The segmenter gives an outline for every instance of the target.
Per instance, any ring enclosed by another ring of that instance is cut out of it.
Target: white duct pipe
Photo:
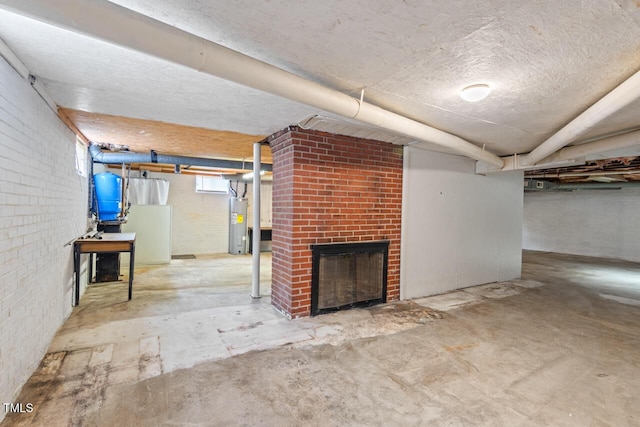
[[[577,139],[608,117],[640,98],[640,70],[602,98],[570,122],[527,155],[520,159],[523,166],[528,166],[536,164]]]
[[[529,179],[533,178],[537,179],[554,178],[577,177],[602,176],[629,175],[635,175],[640,174],[640,170],[628,170],[626,171],[612,171],[608,172],[604,171],[596,172],[578,172],[572,173],[568,172],[564,173],[552,173],[542,174],[526,175],[524,179]]]
[[[0,0],[0,7],[48,23],[147,54],[212,75],[346,117],[384,128],[411,137],[452,149],[458,153],[500,167],[504,162],[497,156],[480,148],[461,138],[372,105],[363,103],[352,97],[194,35],[104,0]]]
[[[29,82],[38,95],[42,98],[54,113],[58,114],[58,107],[57,105],[48,94],[38,79],[33,75],[29,71],[25,64],[20,60],[6,43],[0,38],[0,56],[4,58],[9,65],[22,77]]]
[[[253,263],[252,276],[252,291],[251,296],[254,298],[260,298],[260,267],[261,221],[261,177],[260,173],[261,169],[261,143],[254,143],[253,150],[253,210],[252,208],[253,216],[252,251],[252,259]]]
[[[18,74],[25,79],[29,78],[30,73],[28,69],[24,64],[15,54],[4,41],[0,38],[0,55],[15,69]]]
[[[550,163],[585,157],[589,155],[596,154],[612,150],[628,148],[636,146],[640,146],[640,130],[638,130],[617,135],[582,144],[564,148],[552,155],[544,159],[541,163]]]
[[[587,190],[611,190],[634,189],[640,187],[640,182],[617,182],[615,183],[582,183],[560,184],[552,184],[548,189],[526,189],[525,192],[561,192]]]
[[[629,132],[584,143],[564,148],[537,163],[536,165],[530,165],[524,166],[522,163],[523,156],[518,155],[503,157],[504,165],[500,170],[486,165],[480,162],[476,163],[476,173],[482,174],[510,170],[517,170],[521,169],[530,170],[562,167],[580,164],[584,164],[585,158],[591,155],[609,151],[634,147],[640,147],[640,130]]]

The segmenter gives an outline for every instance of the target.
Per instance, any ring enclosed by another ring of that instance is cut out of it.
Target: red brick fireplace
[[[306,130],[291,127],[271,137],[270,142],[273,158],[273,228],[272,305],[291,318],[311,315],[312,245],[331,243],[348,243],[378,241],[389,241],[386,292],[386,301],[399,299],[400,240],[402,187],[402,148],[388,143]]]

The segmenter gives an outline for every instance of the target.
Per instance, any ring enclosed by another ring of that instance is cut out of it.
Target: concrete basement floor
[[[270,307],[268,296],[254,302],[249,298],[251,258],[239,256],[220,256],[174,261],[168,266],[137,268],[133,300],[127,303],[125,283],[92,286],[56,336],[39,369],[26,384],[16,402],[34,404],[33,413],[9,414],[1,426],[25,425],[52,426],[82,425],[87,426],[263,425],[268,426],[320,425],[557,426],[640,426],[640,265],[619,261],[535,252],[524,252],[523,279],[474,287],[438,296],[298,320],[286,320]],[[263,257],[264,281],[270,281],[270,257]]]

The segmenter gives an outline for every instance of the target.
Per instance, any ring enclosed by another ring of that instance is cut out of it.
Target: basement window
[[[206,176],[202,176],[198,175],[196,178],[196,193],[223,194],[228,194],[228,181],[225,180],[219,177]]]
[[[88,152],[87,148],[83,142],[76,136],[75,153],[75,163],[76,173],[84,177],[88,177],[88,158],[87,154]]]

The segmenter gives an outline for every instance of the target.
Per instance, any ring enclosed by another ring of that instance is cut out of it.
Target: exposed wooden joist
[[[640,181],[640,157],[622,157],[611,159],[590,161],[583,165],[571,167],[552,168],[533,171],[526,171],[524,175],[527,178],[540,179],[563,182],[586,182],[593,181],[593,177],[604,176],[619,177],[623,180],[630,181]]]
[[[59,117],[71,131],[75,133],[78,138],[86,145],[89,145],[90,143],[89,139],[85,136],[69,118],[66,114],[63,108],[59,107],[57,111]]]
[[[69,109],[62,109],[63,114],[90,140],[97,143],[107,143],[128,146],[131,151],[138,152],[148,152],[152,150],[172,155],[251,161],[253,154],[253,143],[258,142],[264,139],[264,135],[249,135],[235,132],[214,130],[180,125],[169,123],[93,113]],[[262,163],[273,163],[270,148],[266,146],[263,151]]]

